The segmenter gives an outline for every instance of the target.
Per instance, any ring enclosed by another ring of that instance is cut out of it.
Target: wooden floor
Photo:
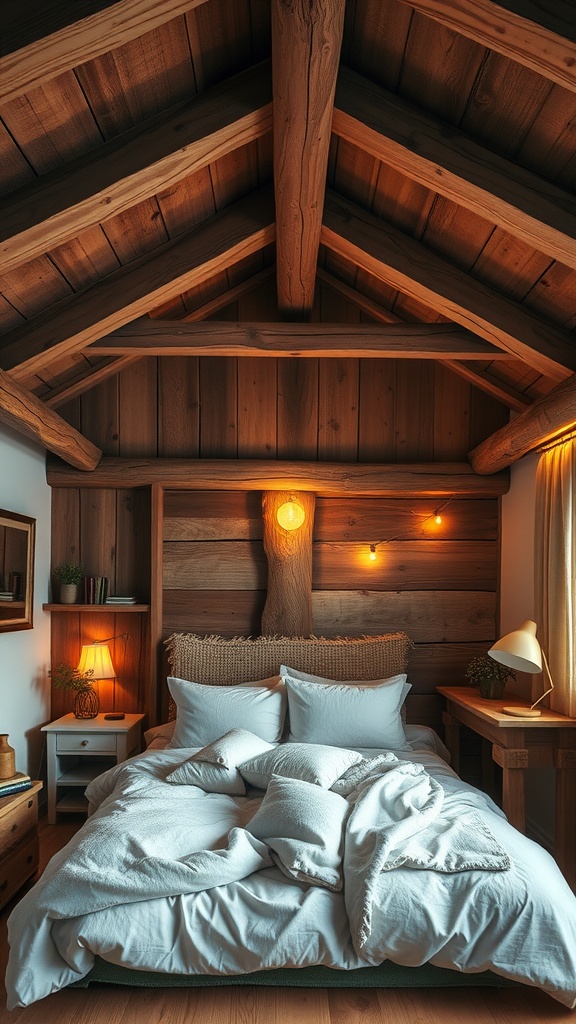
[[[4,985],[1,994],[0,1024],[517,1024],[547,1024],[551,1022],[576,1020],[576,1015],[541,992],[531,989],[383,989],[305,989],[236,987],[200,989],[140,989],[102,985],[83,990],[63,990],[27,1008],[7,1012]],[[50,857],[67,842],[78,826],[77,822],[54,825],[41,824],[41,870]],[[3,979],[7,957],[6,921],[11,908],[10,904],[0,915],[0,970]]]

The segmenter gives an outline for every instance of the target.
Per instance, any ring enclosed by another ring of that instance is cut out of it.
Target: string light
[[[422,526],[426,522],[433,520],[436,525],[441,525],[443,521],[441,513],[454,498],[456,494],[452,494],[448,499],[439,506],[431,513],[422,516]],[[408,539],[406,536],[396,535],[397,536],[369,544],[369,557],[370,561],[376,561],[376,550],[380,545],[404,539]],[[417,513],[411,512],[412,515],[420,515]]]

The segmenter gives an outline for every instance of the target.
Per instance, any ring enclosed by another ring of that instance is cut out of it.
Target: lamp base
[[[509,706],[501,708],[503,713],[517,717],[528,718],[536,718],[541,716],[541,710],[539,709],[525,708],[517,706]]]

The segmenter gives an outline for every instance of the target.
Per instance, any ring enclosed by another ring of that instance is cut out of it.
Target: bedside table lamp
[[[507,706],[502,708],[503,713],[518,717],[533,718],[541,716],[541,710],[536,707],[552,690],[554,686],[546,657],[536,638],[537,625],[531,620],[525,620],[518,629],[507,634],[495,643],[487,653],[493,659],[507,667],[514,670],[533,674],[542,672],[542,665],[544,664],[550,685],[548,689],[528,708],[516,706]]]
[[[109,649],[107,644],[95,641],[91,645],[83,645],[80,660],[78,666],[78,672],[85,673],[91,672],[93,681],[104,679],[114,678],[116,674],[112,661]]]

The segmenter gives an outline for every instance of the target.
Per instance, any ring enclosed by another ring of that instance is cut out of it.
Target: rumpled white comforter
[[[363,763],[348,797],[350,808],[342,840],[344,885],[342,893],[289,878],[274,864],[269,847],[250,833],[250,823],[263,795],[254,790],[245,798],[206,793],[193,786],[170,786],[163,776],[192,751],[151,751],[111,769],[89,786],[88,796],[97,810],[66,848],[54,857],[38,883],[15,908],[9,920],[8,1007],[25,1006],[88,974],[96,955],[120,965],[179,974],[242,974],[275,967],[321,965],[350,970],[391,960],[411,967],[426,962],[467,972],[487,970],[540,987],[571,1008],[576,1003],[576,899],[546,852],[511,828],[489,798],[460,781],[436,754],[383,754]]]

